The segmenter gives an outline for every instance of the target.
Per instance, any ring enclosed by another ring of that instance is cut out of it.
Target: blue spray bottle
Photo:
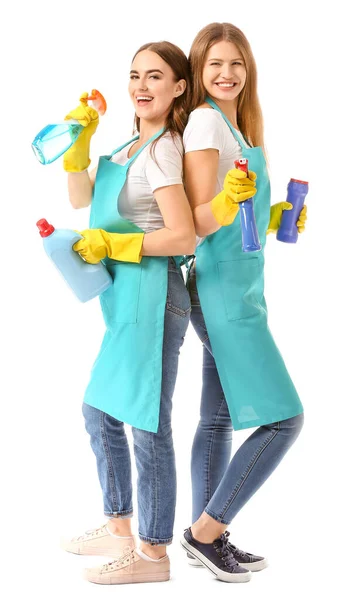
[[[260,251],[262,247],[259,240],[253,204],[253,198],[239,203],[240,213],[240,218],[242,238],[242,248],[243,252],[255,252]],[[248,160],[244,158],[233,161],[236,168],[248,173]]]
[[[35,155],[41,164],[47,165],[53,162],[68,150],[76,140],[84,128],[79,122],[73,119],[69,119],[60,123],[50,124],[45,127],[37,134],[32,143],[32,148]],[[93,89],[90,96],[86,99],[92,102],[92,106],[98,111],[99,115],[103,115],[107,107],[105,99],[98,90]]]
[[[113,280],[107,269],[103,263],[93,264],[87,263],[72,247],[82,236],[73,230],[60,229],[56,229],[44,219],[40,219],[36,224],[43,239],[44,247],[47,254],[54,263],[69,286],[81,302],[85,302],[97,296],[103,292],[112,284]]]

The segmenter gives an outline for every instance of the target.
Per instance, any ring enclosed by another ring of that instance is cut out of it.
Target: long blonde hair
[[[244,60],[246,71],[246,81],[243,89],[238,97],[237,114],[237,123],[243,135],[254,146],[261,146],[265,153],[262,112],[257,92],[257,72],[255,60],[248,41],[242,31],[232,24],[226,23],[212,23],[203,28],[196,36],[190,49],[189,60],[193,81],[192,110],[204,102],[207,94],[203,84],[203,70],[208,50],[215,44],[221,41],[233,42],[238,48]]]
[[[178,46],[166,41],[146,44],[139,48],[133,57],[132,62],[139,53],[145,50],[148,50],[156,53],[170,66],[174,73],[175,81],[182,79],[186,80],[186,88],[183,94],[173,100],[172,106],[167,118],[163,133],[152,143],[151,151],[153,151],[158,141],[166,132],[170,132],[173,138],[178,134],[182,137],[185,128],[187,124],[189,114],[191,110],[192,89],[191,74],[188,60],[185,54]],[[134,125],[136,131],[140,132],[140,118],[135,115]]]

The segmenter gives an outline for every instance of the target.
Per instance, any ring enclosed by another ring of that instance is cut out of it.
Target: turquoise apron
[[[226,117],[214,102],[208,97],[207,102],[215,109],[219,111],[242,149],[242,157],[249,160],[249,169],[257,173],[257,193],[254,199],[255,214],[262,250],[256,253],[243,253],[239,215],[231,225],[222,227],[216,232],[208,236],[196,249],[196,273],[198,293],[215,361],[233,424],[235,430],[267,424],[292,417],[303,412],[303,407],[267,324],[267,310],[264,295],[264,250],[270,215],[270,185],[265,161],[261,147],[248,148]]]
[[[168,257],[143,257],[140,264],[117,261],[108,259],[104,261],[113,279],[113,284],[99,297],[107,330],[99,353],[92,369],[90,381],[85,394],[84,402],[120,420],[137,428],[157,433],[159,417],[162,376],[162,354],[165,310],[168,280]],[[99,161],[93,195],[90,218],[90,228],[100,228],[113,233],[130,233],[143,232],[135,224],[122,218],[118,210],[118,197],[126,181],[128,169],[143,149],[161,134],[161,130],[144,144],[125,165],[116,164],[109,159],[131,142],[128,142],[115,150],[110,156],[102,156]],[[137,141],[138,137],[130,141]]]

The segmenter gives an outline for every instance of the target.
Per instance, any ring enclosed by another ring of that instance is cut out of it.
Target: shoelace
[[[87,530],[83,535],[73,538],[73,541],[82,541],[87,539],[92,536],[97,536],[101,534],[102,533],[104,533],[106,525],[103,525],[102,527],[90,530]]]
[[[228,547],[229,549],[233,554],[237,554],[243,558],[248,556],[248,552],[247,554],[245,551],[241,550],[230,542],[228,542]]]
[[[240,563],[234,558],[233,552],[232,554],[228,547],[229,543],[228,540],[229,532],[224,532],[218,539],[214,544],[215,549],[217,550],[219,555],[229,570],[233,571],[235,567]]]
[[[112,571],[119,567],[125,566],[128,561],[130,565],[132,563],[134,559],[134,550],[130,546],[126,546],[124,549],[123,553],[119,558],[112,561],[102,566],[101,571],[102,572]]]

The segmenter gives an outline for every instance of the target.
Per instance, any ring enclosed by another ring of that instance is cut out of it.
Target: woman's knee
[[[140,449],[147,454],[159,450],[162,452],[172,451],[173,447],[172,429],[170,423],[160,426],[157,433],[147,431],[135,428],[132,428],[134,447],[136,449]]]
[[[101,411],[89,405],[84,402],[82,406],[82,411],[84,419],[86,432],[92,435],[95,431],[98,426],[99,428],[100,421]]]
[[[288,438],[290,440],[295,441],[298,436],[303,428],[304,420],[304,414],[303,412],[298,415],[278,422],[273,423],[270,425],[268,427],[277,431]]]
[[[197,428],[198,432],[199,431],[206,434],[217,435],[227,435],[232,438],[233,432],[233,428],[231,420],[229,417],[217,419],[213,417],[212,418],[202,417],[202,415]]]
[[[301,413],[295,417],[294,418],[296,421],[296,426],[299,432],[302,430],[304,423],[304,412]]]
[[[293,437],[297,437],[301,430],[302,430],[304,422],[304,414],[303,412],[293,417],[280,422],[281,428],[286,430],[290,433],[289,434],[295,436]]]
[[[233,430],[233,426],[227,404],[223,396],[218,405],[204,406],[204,402],[202,402],[200,419],[198,428],[205,432],[218,433],[227,433],[232,435]]]
[[[294,416],[295,421],[294,430],[294,442],[296,438],[297,438],[301,431],[303,427],[304,423],[304,414],[303,412],[301,413],[295,417]]]

